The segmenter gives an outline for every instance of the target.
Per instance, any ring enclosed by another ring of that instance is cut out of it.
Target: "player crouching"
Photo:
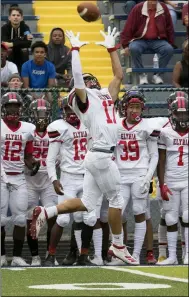
[[[36,174],[39,168],[39,162],[34,159],[32,155],[33,151],[33,145],[32,141],[33,139],[34,125],[29,123],[23,122],[19,120],[23,103],[21,97],[15,92],[9,92],[4,95],[1,100],[2,111],[1,130],[1,164],[5,174],[2,176],[1,183],[1,266],[6,266],[7,262],[5,248],[5,228],[7,221],[7,216],[8,208],[9,206],[12,214],[12,220],[14,225],[13,234],[13,258],[10,266],[29,266],[22,257],[21,257],[24,243],[26,219],[28,203],[28,193],[24,173],[25,163],[31,171],[31,174]]]
[[[189,140],[188,142],[189,124],[189,110],[188,95],[183,92],[175,92],[175,99],[171,104],[169,108],[171,113],[170,120],[171,125],[168,125],[162,128],[159,143],[159,154],[158,175],[162,200],[163,200],[163,210],[165,214],[165,220],[167,227],[167,238],[169,255],[167,259],[157,264],[160,265],[169,265],[178,263],[176,254],[178,233],[178,224],[180,205],[182,210],[182,220],[185,227],[185,251],[184,264],[188,265],[188,228],[189,224],[188,203],[188,148]]]

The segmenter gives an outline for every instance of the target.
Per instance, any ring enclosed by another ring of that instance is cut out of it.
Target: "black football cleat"
[[[77,258],[77,253],[75,252],[70,251],[66,256],[63,261],[62,264],[63,265],[69,265],[67,266],[72,265],[76,262]]]
[[[52,267],[55,266],[55,255],[52,255],[48,254],[48,255],[44,262],[44,266],[48,267]]]

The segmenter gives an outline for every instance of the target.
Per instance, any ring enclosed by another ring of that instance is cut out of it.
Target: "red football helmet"
[[[188,129],[189,127],[189,104],[188,100],[184,97],[177,97],[177,99],[172,102],[170,106],[170,113],[171,113],[170,117],[170,121],[174,130],[178,131],[182,129],[183,130]]]
[[[30,104],[29,109],[30,109],[32,122],[43,130],[43,129],[47,129],[46,128],[50,122],[51,118],[51,107],[49,102],[43,99],[36,99]]]
[[[141,105],[142,110],[144,110],[145,106],[146,99],[144,94],[141,92],[137,90],[129,90],[124,94],[120,103],[120,109],[119,109],[121,114],[126,117],[127,111],[127,107],[128,109],[129,104],[134,103],[140,103]],[[141,117],[133,113],[132,115],[134,120],[136,121],[140,121]]]
[[[188,101],[188,94],[185,92],[181,91],[177,91],[175,92],[170,94],[168,98],[167,99],[169,114],[171,114],[171,110],[170,109],[172,102],[178,99],[179,98],[186,98]]]
[[[2,96],[1,103],[1,105],[2,117],[8,121],[18,121],[21,116],[21,114],[23,103],[21,96],[18,93],[14,92],[8,92]]]
[[[89,73],[84,73],[82,74],[86,87],[92,89],[96,89],[100,90],[101,88],[101,86],[99,82],[96,77]],[[69,87],[71,91],[74,87],[74,80],[73,78],[70,80]]]

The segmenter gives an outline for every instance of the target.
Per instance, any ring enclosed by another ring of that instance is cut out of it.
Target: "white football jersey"
[[[88,129],[80,122],[79,128],[73,126],[61,119],[53,122],[47,127],[49,138],[49,142],[57,142],[58,146],[61,142],[60,151],[60,161],[61,159],[60,167],[61,171],[76,174],[84,174],[85,170],[84,169],[84,159],[87,152],[87,149],[89,137]]]
[[[19,123],[19,127],[18,128],[13,130],[7,126],[3,119],[2,121],[1,119],[1,146],[2,164],[4,168],[5,172],[15,172],[22,173],[24,170],[25,165],[24,160],[24,155],[27,142],[33,140],[35,127],[33,124],[25,122],[20,121]]]
[[[170,124],[162,128],[160,136],[158,143],[158,148],[166,150],[166,159],[165,176],[165,180],[168,181],[188,181],[188,150],[189,140],[188,135],[189,131],[188,130],[185,134],[183,133],[179,133],[174,130],[173,129],[171,125]]]
[[[151,127],[153,129],[157,130],[161,130],[161,128],[169,122],[169,118],[167,117],[151,117],[153,118],[148,118],[144,119],[147,121],[149,127]]]
[[[146,174],[148,167],[150,159],[147,144],[147,138],[152,140],[157,141],[159,134],[159,130],[153,130],[148,124],[148,119],[143,119],[135,125],[128,127],[126,123],[125,124],[125,119],[122,119],[119,126],[118,131],[118,143],[115,151],[116,161],[121,174],[126,172],[132,174],[132,176],[136,174],[138,177],[138,174]]]
[[[42,134],[35,131],[34,134],[33,149],[34,147],[33,156],[35,159],[40,161],[40,167],[38,172],[47,172],[46,164],[46,160],[48,152],[49,144],[49,137],[47,131],[46,131]]]
[[[83,112],[79,109],[76,98],[74,90],[72,90],[69,96],[69,105],[77,115],[79,118],[88,129],[92,138],[93,142],[92,144],[92,148],[97,148],[110,149],[111,147],[116,145],[117,141],[117,129],[116,112],[114,107],[114,103],[109,92],[107,88],[99,90],[86,88],[88,103],[87,109]]]

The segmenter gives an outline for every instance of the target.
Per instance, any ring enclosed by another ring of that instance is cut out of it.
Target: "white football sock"
[[[140,255],[144,240],[146,232],[146,221],[144,221],[140,223],[135,223],[134,241],[134,246],[133,257],[137,259],[141,256]]]
[[[81,231],[83,230],[74,230],[75,237],[77,245],[79,252],[80,254],[81,252],[81,243],[82,245],[81,238]]]
[[[188,243],[189,237],[189,228],[187,227],[183,228],[185,229],[185,254],[188,254],[189,250],[188,249],[189,241]]]
[[[93,230],[93,240],[95,255],[99,257],[102,257],[102,228],[97,229]]]
[[[177,258],[176,253],[177,247],[178,231],[173,231],[175,232],[167,232],[168,248],[169,254],[169,258],[174,259],[176,259]]]
[[[45,208],[45,210],[47,214],[48,219],[49,219],[58,215],[58,211],[56,206],[50,206],[52,207]]]
[[[158,235],[159,251],[159,257],[163,256],[166,257],[167,240],[167,226],[164,226],[159,224],[158,229]]]
[[[123,246],[123,233],[119,234],[115,234],[117,235],[112,234],[112,243],[118,246]]]

